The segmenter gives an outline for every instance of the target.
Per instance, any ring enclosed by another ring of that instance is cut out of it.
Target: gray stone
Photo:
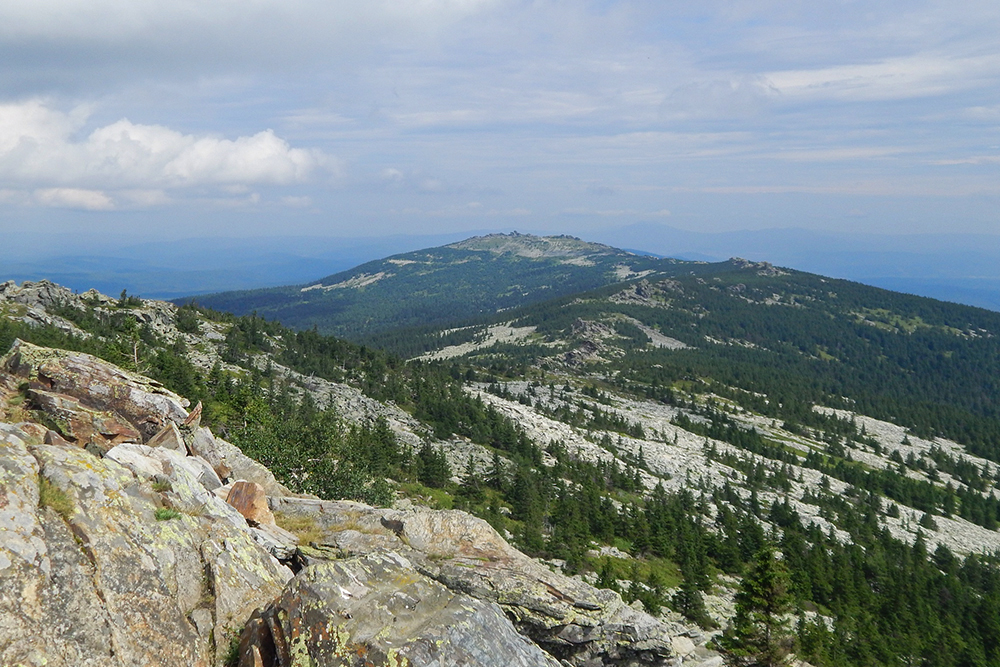
[[[244,480],[260,484],[268,496],[293,496],[293,493],[277,481],[273,474],[264,466],[247,456],[237,447],[220,438],[214,437],[214,441],[218,459],[230,472],[228,476],[219,475],[221,477],[236,480]],[[218,470],[217,466],[212,457],[206,456],[200,451],[195,451],[208,461]]]
[[[204,427],[195,429],[188,440],[189,449],[192,454],[202,457],[211,465],[220,479],[225,480],[230,478],[233,471],[227,464],[217,442],[210,429]]]
[[[278,600],[249,622],[241,643],[240,667],[291,665],[308,655],[308,664],[323,667],[350,664],[379,666],[404,665],[420,667],[557,667],[559,662],[518,633],[497,605],[456,593],[417,572],[407,560],[396,553],[388,552],[310,566],[295,577]]]
[[[672,637],[672,647],[675,654],[682,657],[686,657],[694,652],[696,647],[694,642],[690,638],[682,636]]]
[[[176,424],[171,421],[162,429],[158,433],[148,440],[146,444],[151,447],[160,447],[184,453],[188,452],[182,436]]]
[[[558,658],[580,667],[594,660],[612,659],[633,665],[662,665],[672,654],[670,629],[652,616],[626,606],[617,593],[599,589],[551,570],[513,548],[486,522],[460,511],[376,509],[360,503],[316,501],[285,497],[271,499],[274,511],[283,515],[311,519],[323,533],[324,549],[304,549],[306,562],[316,563],[325,557],[359,556],[391,550],[404,555],[419,571],[453,590],[500,606],[521,632]]]
[[[259,527],[250,527],[250,533],[254,540],[276,558],[283,561],[291,560],[296,552],[299,540],[295,535],[274,524],[261,524]]]

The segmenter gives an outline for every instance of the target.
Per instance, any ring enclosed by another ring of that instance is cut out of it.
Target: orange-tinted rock
[[[183,426],[188,428],[190,432],[194,432],[199,428],[202,415],[203,406],[201,401],[199,401],[194,409],[190,413],[183,423]]]
[[[275,519],[268,506],[267,497],[264,489],[260,484],[241,480],[234,483],[227,496],[227,502],[236,509],[252,524],[275,524]]]
[[[70,446],[70,443],[63,438],[57,433],[54,431],[50,430],[45,433],[44,440],[44,444],[48,445],[63,446]]]
[[[169,422],[163,429],[150,439],[146,444],[151,447],[160,447],[177,451],[187,454],[187,450],[182,436],[178,428],[173,422]]]
[[[104,450],[124,442],[141,442],[141,435],[131,424],[114,412],[98,410],[87,407],[74,397],[32,388],[28,393],[29,404],[33,408],[43,412],[62,438],[81,447],[93,444]]]
[[[42,347],[17,340],[0,363],[7,372],[29,381],[36,390],[66,395],[76,399],[84,406],[93,410],[116,413],[141,433],[144,440],[153,437],[170,421],[181,423],[189,416],[185,408],[188,402],[165,388],[158,382],[124,370],[88,354]]]

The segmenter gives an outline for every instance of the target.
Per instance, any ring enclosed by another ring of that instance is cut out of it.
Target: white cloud
[[[581,208],[566,209],[563,214],[572,215],[608,217],[622,217],[626,216],[641,217],[667,217],[671,216],[671,212],[666,209],[662,209],[654,211],[647,211],[632,209],[613,209],[597,210]]]
[[[83,208],[110,208],[112,202],[79,193],[126,189],[132,192],[125,197],[136,205],[162,203],[167,199],[164,190],[210,186],[247,190],[250,185],[285,185],[309,181],[317,172],[337,169],[338,163],[317,150],[294,148],[269,130],[233,139],[185,134],[163,126],[136,124],[126,119],[96,129],[81,138],[77,136],[87,119],[89,111],[79,109],[66,113],[54,110],[38,99],[22,103],[0,105],[0,184],[35,187],[48,194],[38,200],[44,203],[66,201]]]
[[[979,156],[958,157],[949,159],[937,160],[933,161],[932,164],[947,166],[954,165],[971,165],[994,164],[1000,164],[1000,155],[977,155]]]
[[[765,76],[769,84],[780,93],[788,97],[811,97],[859,100],[888,100],[940,95],[976,87],[1000,75],[1000,56],[957,57],[937,54],[917,54],[908,56],[889,58],[870,63],[843,65],[813,69],[803,69],[772,72]]]
[[[778,159],[796,162],[826,162],[851,161],[898,156],[906,151],[906,149],[894,147],[834,147],[818,149],[800,149],[796,148],[780,151],[767,156]]]
[[[311,206],[313,202],[312,198],[308,196],[284,196],[281,201],[287,206],[297,208],[303,208]]]
[[[115,208],[115,203],[108,195],[100,191],[75,188],[46,188],[37,190],[34,194],[37,202],[44,206],[101,211],[111,210]]]

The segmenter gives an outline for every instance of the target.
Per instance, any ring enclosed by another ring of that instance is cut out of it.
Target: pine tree
[[[757,553],[752,564],[743,579],[740,590],[736,597],[736,615],[718,642],[727,664],[734,667],[776,667],[787,664],[791,646],[787,615],[792,609],[792,599],[790,593],[790,579],[786,568],[773,547],[767,546]]]

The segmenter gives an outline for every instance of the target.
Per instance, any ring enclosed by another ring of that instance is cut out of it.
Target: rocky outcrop
[[[240,647],[240,667],[299,665],[351,665],[432,667],[457,666],[494,667],[558,667],[558,662],[516,631],[497,605],[456,592],[418,572],[406,558],[394,552],[379,552],[344,560],[319,563],[304,570],[293,580],[274,604],[254,615],[244,630]]]
[[[51,312],[56,308],[80,299],[69,289],[45,280],[37,282],[26,281],[19,287],[14,281],[10,280],[0,284],[0,310],[11,319],[35,326],[52,326],[64,332],[82,338],[90,338],[91,334],[83,331],[72,322]]]
[[[0,363],[0,382],[7,391],[7,410],[37,419],[20,427],[0,423],[0,638],[0,665],[221,665],[234,638],[241,637],[240,658],[242,665],[462,665],[492,667],[527,665],[666,665],[671,655],[671,637],[661,622],[624,604],[618,595],[552,571],[509,546],[488,524],[465,513],[424,510],[383,510],[352,502],[329,502],[294,496],[265,468],[199,424],[199,414],[186,412],[187,402],[152,381],[85,354],[44,348],[18,341]],[[295,536],[275,524],[273,514],[315,524],[323,538],[312,545],[298,545]],[[296,576],[281,561],[295,564]]]
[[[274,498],[271,506],[277,516],[313,521],[323,535],[323,543],[299,548],[303,564],[312,567],[332,558],[355,558],[381,553],[396,553],[412,565],[413,571],[447,586],[448,590],[498,605],[518,630],[554,656],[573,665],[664,665],[672,654],[670,632],[660,621],[625,604],[617,593],[599,589],[551,570],[513,548],[486,522],[460,511],[406,510],[379,509],[352,502],[331,502],[292,498]]]
[[[220,665],[230,640],[254,610],[274,599],[293,574],[256,543],[242,515],[207,491],[185,465],[181,453],[134,444],[119,445],[101,459],[76,446],[33,444],[27,434],[13,426],[0,425],[0,637],[0,665],[151,665]]]
[[[49,424],[64,439],[81,447],[96,448],[96,452],[102,453],[114,446],[126,442],[141,442],[141,434],[129,423],[116,413],[88,408],[71,396],[32,388],[26,392],[29,407],[39,410],[43,415],[42,420]]]
[[[28,381],[33,389],[70,396],[91,409],[115,412],[135,428],[146,441],[162,430],[169,420],[182,424],[188,415],[186,409],[188,401],[167,390],[158,382],[124,370],[87,354],[41,347],[18,340],[0,363],[2,370],[16,377]]]

